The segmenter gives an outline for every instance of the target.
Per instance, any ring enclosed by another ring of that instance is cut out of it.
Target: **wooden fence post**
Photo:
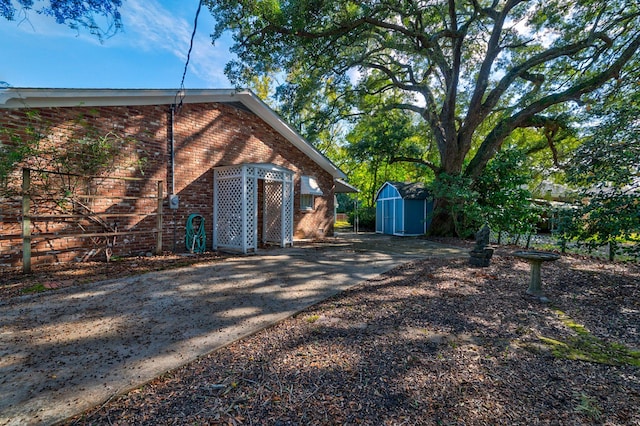
[[[161,255],[162,253],[163,239],[162,241],[163,213],[162,214],[163,206],[163,187],[164,181],[160,180],[157,185],[157,219],[156,250],[156,255]]]
[[[23,273],[31,273],[31,226],[30,209],[31,205],[30,188],[31,177],[29,168],[23,168],[22,185],[22,236],[23,242],[22,246],[23,256]]]

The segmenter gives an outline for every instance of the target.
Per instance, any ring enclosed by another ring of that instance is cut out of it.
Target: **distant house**
[[[401,236],[415,236],[425,234],[429,227],[433,209],[433,199],[423,183],[385,182],[376,194],[376,232],[386,234]]]
[[[178,93],[174,90],[54,89],[0,88],[0,129],[0,147],[15,143],[15,135],[26,134],[29,121],[36,114],[51,130],[46,143],[58,144],[69,135],[76,137],[90,127],[95,135],[116,134],[120,136],[117,155],[108,175],[123,180],[93,179],[84,189],[84,208],[91,211],[91,221],[68,214],[60,221],[35,203],[29,215],[33,216],[31,246],[35,263],[87,258],[96,248],[96,237],[74,237],[79,234],[96,235],[108,226],[114,236],[113,253],[118,256],[154,251],[154,245],[160,243],[160,250],[185,251],[185,224],[191,213],[203,216],[208,250],[222,248],[244,252],[253,251],[263,244],[292,245],[294,238],[310,238],[332,235],[334,223],[334,193],[354,190],[344,180],[346,175],[250,91],[229,89],[185,90]],[[0,199],[0,266],[18,264],[22,247],[21,231],[22,217],[20,198]],[[164,219],[159,231],[154,215],[161,210],[151,198],[160,192]],[[21,177],[17,173],[12,183],[19,190]],[[155,238],[160,230],[164,238]]]
[[[575,190],[570,189],[568,186],[545,180],[543,180],[531,191],[535,199],[551,201],[564,202],[570,201],[576,198],[577,195]]]

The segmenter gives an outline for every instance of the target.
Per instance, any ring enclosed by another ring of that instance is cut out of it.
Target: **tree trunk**
[[[446,203],[446,201],[442,199],[436,199],[434,205],[434,215],[430,224],[428,231],[428,235],[439,236],[456,236],[454,222],[452,217],[447,210],[436,210],[436,206],[439,204]]]
[[[428,231],[429,235],[438,236],[457,236],[454,217],[452,217],[451,208],[449,208],[449,201],[445,198],[436,198],[434,201],[434,214]],[[459,175],[462,170],[462,165],[464,158],[459,155],[456,151],[450,149],[441,154],[442,172],[451,175]],[[448,141],[447,144],[454,144],[456,141]],[[436,175],[436,181],[440,178]]]

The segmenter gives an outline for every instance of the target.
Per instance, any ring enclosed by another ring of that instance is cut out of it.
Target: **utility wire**
[[[188,51],[184,69],[179,90],[178,90],[174,99],[174,105],[177,105],[178,109],[182,106],[182,104],[184,97],[184,83],[190,59],[190,57],[193,47],[194,39],[196,34],[199,14],[200,14],[202,5],[202,0],[200,0],[198,6],[195,17],[194,22],[193,31],[191,35],[190,44]]]

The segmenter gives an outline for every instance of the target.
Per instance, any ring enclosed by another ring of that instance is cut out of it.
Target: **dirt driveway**
[[[272,324],[360,282],[371,278],[408,260],[433,256],[467,256],[464,250],[413,238],[401,238],[370,234],[343,234],[337,238],[321,244],[301,244],[293,248],[267,250],[255,255],[228,258],[223,261],[142,275],[10,299],[0,303],[0,425],[51,424],[106,401],[114,395],[138,386],[170,370]]]

